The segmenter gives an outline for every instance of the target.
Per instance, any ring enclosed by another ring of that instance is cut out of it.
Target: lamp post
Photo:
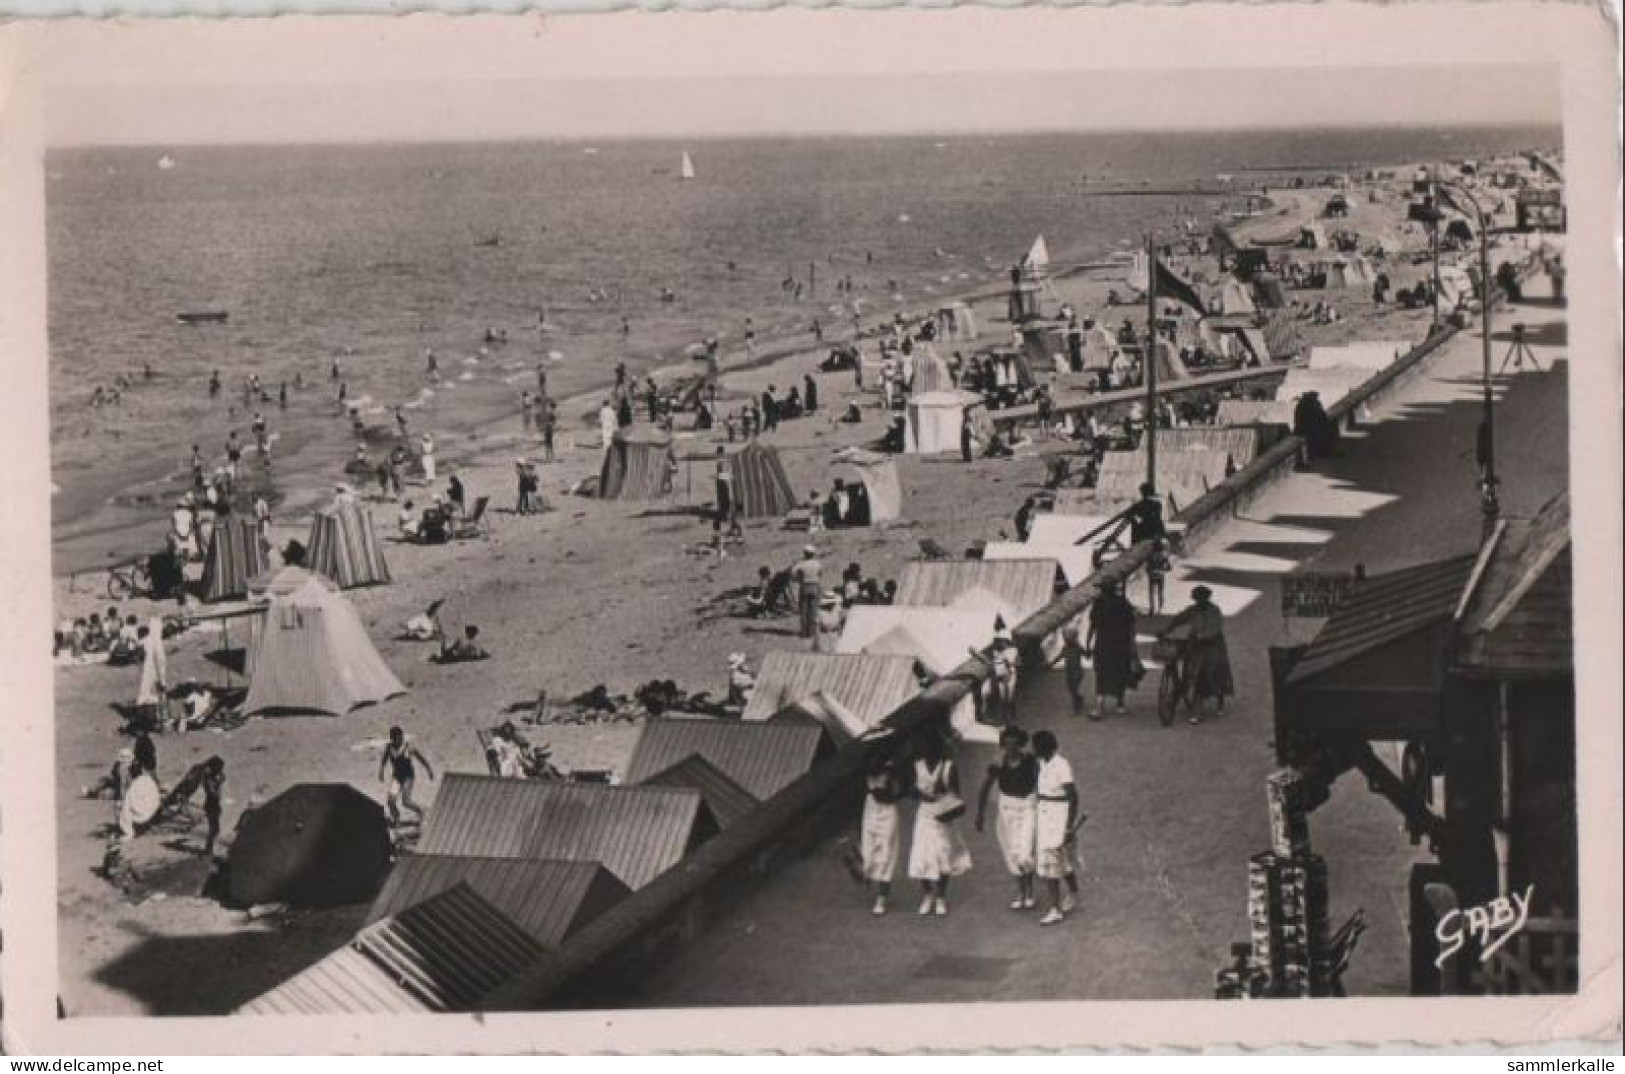
[[[1476,443],[1476,454],[1481,471],[1480,488],[1484,535],[1488,538],[1499,516],[1498,483],[1495,466],[1494,437],[1494,407],[1492,373],[1491,332],[1492,279],[1490,264],[1488,234],[1489,218],[1476,198],[1459,183],[1435,178],[1434,264],[1436,282],[1439,270],[1437,233],[1443,217],[1438,212],[1438,190],[1443,189],[1459,195],[1471,206],[1476,219],[1479,240],[1482,335],[1482,415]],[[1434,298],[1435,321],[1438,315],[1438,292],[1436,283]]]

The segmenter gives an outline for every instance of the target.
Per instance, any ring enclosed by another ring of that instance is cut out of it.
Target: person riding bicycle
[[[1168,641],[1174,631],[1184,628],[1186,632],[1180,644],[1185,680],[1193,686],[1196,704],[1188,721],[1193,724],[1202,723],[1202,712],[1208,699],[1214,700],[1214,717],[1223,716],[1226,699],[1234,693],[1234,684],[1224,635],[1223,614],[1212,602],[1212,590],[1204,584],[1192,589],[1192,604],[1175,616],[1157,636],[1161,640]]]

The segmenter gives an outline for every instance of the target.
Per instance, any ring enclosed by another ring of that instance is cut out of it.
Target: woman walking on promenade
[[[914,763],[914,793],[919,802],[915,816],[908,866],[908,876],[921,882],[924,894],[918,913],[944,915],[948,912],[946,896],[950,879],[971,869],[971,856],[956,823],[964,811],[957,770],[940,736],[929,734],[922,739],[919,758]]]
[[[1125,693],[1135,684],[1134,665],[1136,638],[1136,618],[1134,609],[1122,595],[1120,582],[1113,580],[1104,583],[1100,595],[1091,606],[1084,651],[1093,653],[1096,676],[1096,705],[1090,719],[1099,720],[1103,718],[1105,700],[1108,696],[1115,698],[1117,714],[1125,713]]]
[[[1039,731],[1033,737],[1033,746],[1038,759],[1036,840],[1038,875],[1045,879],[1051,906],[1040,920],[1041,926],[1058,923],[1075,908],[1078,890],[1075,830],[1080,819],[1074,776],[1069,762],[1059,755],[1057,740],[1049,731]],[[1060,883],[1065,880],[1068,892],[1062,896]]]
[[[995,831],[1007,869],[1016,880],[1018,893],[1009,906],[1013,911],[1035,907],[1036,836],[1038,760],[1026,750],[1027,734],[1012,724],[1000,733],[1001,758],[989,767],[979,795],[976,830],[983,831],[988,797],[995,784],[1000,792]]]
[[[901,802],[908,792],[906,777],[889,753],[878,750],[870,755],[867,766],[866,789],[861,832],[862,878],[871,885],[875,895],[871,913],[881,916],[887,912],[891,883],[895,875],[901,844]]]

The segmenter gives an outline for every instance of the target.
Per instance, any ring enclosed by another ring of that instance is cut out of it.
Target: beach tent
[[[865,731],[898,709],[920,690],[912,657],[874,654],[787,652],[772,652],[764,658],[755,687],[743,713],[744,720],[767,720],[791,705],[802,705],[819,693],[825,695]]]
[[[900,481],[894,460],[889,456],[858,447],[849,447],[834,453],[834,460],[852,466],[867,492],[871,525],[902,518],[901,506],[902,494]]]
[[[388,869],[393,851],[383,807],[351,785],[302,783],[243,813],[230,847],[226,874],[228,901],[242,907],[276,903],[315,907],[339,906],[366,901],[375,895]]]
[[[267,557],[259,536],[257,527],[252,519],[231,517],[213,529],[207,553],[203,578],[204,600],[209,603],[245,597],[248,593],[250,580],[267,569]]]
[[[1282,362],[1291,360],[1303,352],[1305,347],[1297,319],[1289,310],[1280,309],[1270,314],[1262,330],[1267,348],[1274,361]]]
[[[930,454],[958,450],[965,407],[978,401],[975,396],[955,391],[939,391],[913,395],[907,400],[906,411],[905,451],[909,453]]]
[[[740,512],[745,518],[781,517],[798,505],[777,450],[764,445],[758,440],[752,440],[744,449],[729,458],[728,463],[732,475],[734,495]]]
[[[419,839],[418,852],[475,857],[600,862],[633,892],[642,888],[719,830],[700,793],[692,788],[643,785],[631,786],[589,782],[513,779],[448,771],[441,782]]]
[[[1062,488],[1055,491],[1052,514],[1067,516],[1081,516],[1110,517],[1120,513],[1139,499],[1137,490],[1131,494],[1114,491],[1108,494],[1097,488]]]
[[[662,498],[670,494],[675,465],[671,437],[659,429],[646,426],[630,426],[615,431],[609,450],[605,452],[599,475],[598,496],[603,499],[643,501]]]
[[[916,349],[914,353],[914,377],[912,392],[914,396],[956,391],[953,379],[946,363],[934,349],[926,345]]]
[[[307,575],[295,588],[274,597],[252,625],[248,660],[249,688],[243,708],[244,715],[310,713],[344,715],[360,705],[375,703],[405,692],[405,688],[378,654],[352,604],[323,578]]]
[[[1082,354],[1084,369],[1091,372],[1111,368],[1118,356],[1120,349],[1113,334],[1100,323],[1094,323],[1082,328]]]
[[[1226,279],[1219,290],[1219,309],[1226,314],[1239,314],[1256,312],[1256,307],[1247,285],[1232,277]]]
[[[1300,228],[1298,243],[1298,248],[1324,250],[1329,248],[1329,242],[1324,228],[1319,223],[1311,223]]]
[[[1315,346],[1309,350],[1309,370],[1319,370],[1337,368],[1361,369],[1373,372],[1388,368],[1403,354],[1410,349],[1410,344],[1402,341],[1362,341],[1339,346]]]
[[[392,916],[366,926],[346,945],[239,1009],[242,1015],[352,1015],[459,1013],[474,1011],[481,1001],[541,959],[546,950],[517,924],[462,882]]]
[[[390,872],[367,914],[366,924],[390,918],[464,884],[544,948],[554,948],[630,894],[630,890],[599,862],[540,859],[536,860],[432,854],[405,853]]]
[[[939,308],[936,315],[940,338],[952,342],[957,342],[974,340],[979,336],[974,313],[968,304],[962,301],[951,303]]]
[[[1351,255],[1343,257],[1318,261],[1311,266],[1311,272],[1325,273],[1325,288],[1361,288],[1368,287],[1374,282],[1376,275],[1368,259],[1360,255]]]
[[[344,589],[367,585],[390,583],[391,576],[370,514],[352,501],[341,500],[317,514],[313,520],[307,544],[306,563],[310,569],[331,579]]]

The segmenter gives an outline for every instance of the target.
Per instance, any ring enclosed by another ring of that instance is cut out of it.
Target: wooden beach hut
[[[685,854],[720,830],[698,791],[689,788],[654,786],[616,786],[599,783],[509,779],[465,773],[446,773],[424,826],[418,849],[420,853],[520,859],[600,862],[630,889],[636,891],[677,863]]]
[[[753,694],[743,713],[744,720],[768,720],[792,705],[800,705],[822,693],[865,730],[894,712],[918,692],[919,686],[912,657],[894,655],[796,652],[772,652],[764,658]]]

